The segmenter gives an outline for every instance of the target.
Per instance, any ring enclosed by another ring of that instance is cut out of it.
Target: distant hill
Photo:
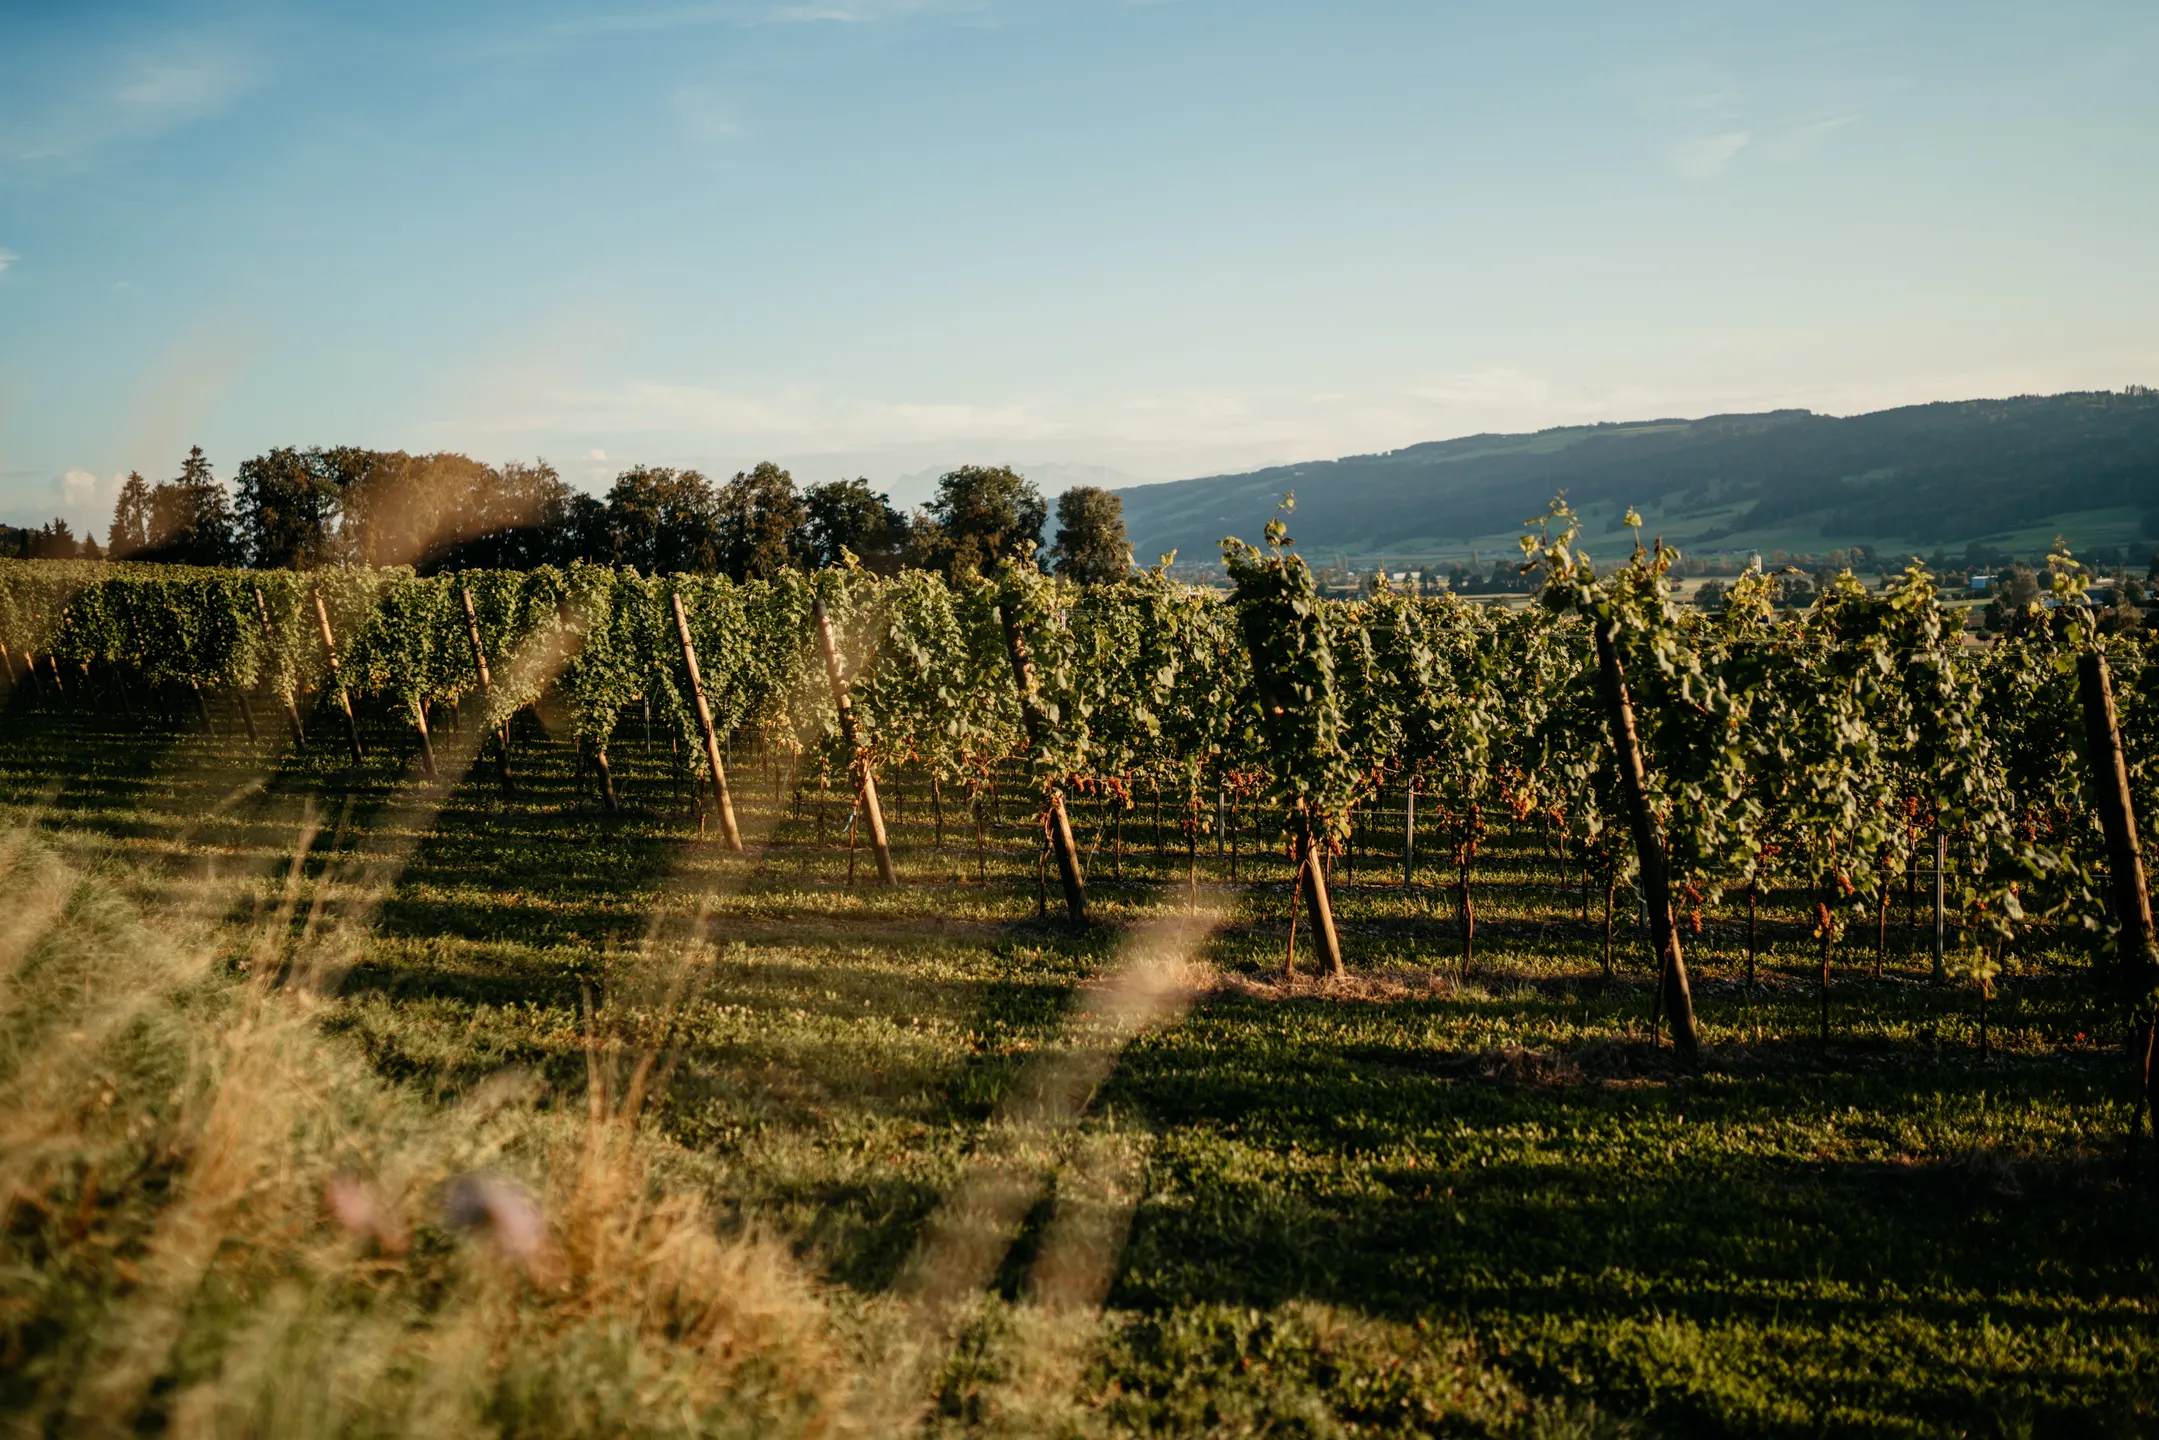
[[[1389,452],[1121,489],[1128,527],[1142,564],[1175,547],[1182,562],[1214,563],[1225,534],[1256,541],[1285,491],[1298,495],[1291,532],[1314,564],[1337,555],[1439,558],[1482,548],[1488,558],[1510,547],[1522,524],[1562,490],[1600,533],[1615,531],[1627,506],[1638,508],[1650,528],[1696,553],[1743,550],[1818,552],[1853,544],[1960,552],[1973,543],[2014,551],[2042,550],[2057,531],[2081,548],[2139,545],[2159,538],[2159,391],[2132,386],[2126,391],[1935,403],[1842,418],[1799,410],[1558,428],[1528,434],[1480,435]]]

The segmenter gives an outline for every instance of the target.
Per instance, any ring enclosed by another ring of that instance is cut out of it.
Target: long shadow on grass
[[[1404,1321],[1444,1312],[1479,1330],[1552,1331],[1659,1320],[1706,1327],[1777,1323],[1860,1329],[1899,1316],[1939,1327],[2054,1327],[2068,1320],[2124,1335],[2148,1331],[2137,1299],[2159,1259],[2148,1203],[2058,1133],[2018,1161],[1987,1118],[2103,1114],[2117,1087],[2109,1070],[2036,1062],[1910,1064],[1893,1071],[1801,1071],[1761,1062],[1751,1075],[1530,1082],[1440,1073],[1431,1020],[1469,1007],[1216,999],[1177,1028],[1134,1045],[1104,1101],[1141,1112],[1159,1133],[1149,1186],[1112,1304],[1157,1312],[1204,1301],[1262,1308],[1308,1298]],[[1948,1162],[1908,1163],[1915,1134],[1971,1137]],[[1448,1066],[1475,1067],[1474,1045],[1444,1056]],[[1747,1046],[1724,1047],[1743,1071]]]

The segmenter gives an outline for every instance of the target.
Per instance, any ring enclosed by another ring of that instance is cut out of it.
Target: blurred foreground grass
[[[844,803],[788,805],[784,778],[747,758],[736,769],[750,856],[699,844],[661,764],[626,734],[613,759],[626,810],[609,816],[575,782],[571,749],[536,733],[521,743],[514,797],[474,777],[433,794],[392,757],[368,765],[19,705],[0,716],[0,896],[0,1403],[17,1432],[249,1434],[2137,1434],[2159,1399],[2152,1196],[2131,1174],[2118,1026],[2059,955],[2020,955],[1990,1009],[1982,1058],[1971,990],[1929,985],[1901,927],[1882,980],[1867,948],[1841,956],[1829,1050],[1817,1046],[1812,942],[1780,924],[1759,987],[1741,983],[1728,921],[1690,942],[1710,1066],[1689,1076],[1650,1037],[1640,942],[1623,933],[1621,979],[1601,979],[1601,937],[1528,834],[1499,837],[1479,876],[1480,954],[1464,976],[1446,894],[1404,890],[1394,861],[1337,869],[1350,983],[1280,977],[1288,899],[1280,857],[1202,858],[1195,916],[1181,853],[1155,858],[1145,812],[1095,841],[1093,929],[1042,922],[1023,816],[1008,802],[982,856],[952,805],[940,851],[918,780],[890,780],[904,889],[849,885]],[[1150,956],[1190,967],[1128,1005],[1111,976]]]

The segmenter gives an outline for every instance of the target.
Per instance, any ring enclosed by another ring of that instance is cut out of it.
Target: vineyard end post
[[[364,755],[350,698],[342,680],[333,632],[325,603],[318,588],[312,593],[332,683],[347,725],[350,749],[355,765],[363,763]]]
[[[304,727],[294,693],[286,692],[283,697],[288,722],[296,747],[305,747]],[[254,586],[253,591],[264,636],[266,652],[274,652],[276,645],[274,629],[267,611],[267,604],[260,586]]]
[[[1324,964],[1329,975],[1338,978],[1345,974],[1340,942],[1334,921],[1322,859],[1320,837],[1315,834],[1309,814],[1301,818],[1299,825],[1299,847],[1302,852],[1302,877],[1305,895],[1312,912],[1312,931],[1319,960]]]
[[[465,620],[469,645],[473,656],[480,693],[484,699],[492,692],[491,672],[478,625],[475,608],[467,587],[460,582],[458,591]],[[498,728],[495,737],[499,782],[505,795],[512,789],[510,764],[508,723],[506,719]]]
[[[670,596],[673,617],[686,667],[715,791],[721,824],[723,842],[728,850],[738,852],[744,849],[738,828],[721,752],[710,710],[701,681],[701,674],[680,593],[675,591]]]
[[[1417,778],[1413,775],[1408,778],[1404,788],[1405,818],[1403,837],[1403,868],[1405,893],[1413,888],[1416,824],[1415,819],[1417,784]]]
[[[603,800],[606,810],[611,813],[619,811],[620,806],[612,779],[610,762],[604,746],[594,746],[593,759],[601,787]]]
[[[2154,1043],[2159,1039],[2159,1007],[2151,995],[2159,968],[2159,950],[2155,950],[2151,906],[2135,823],[2134,810],[2109,670],[2104,653],[2094,648],[2078,657],[2079,688],[2102,831],[2108,853],[2110,897],[2120,932],[2118,978],[2138,1006],[2146,1009],[2142,1034],[2133,1048],[2144,1105],[2159,1130],[2159,1073],[2153,1066]]]
[[[1594,625],[1599,670],[1639,863],[1654,946],[1660,962],[1658,981],[1677,1047],[1689,1065],[1699,1064],[1699,1047],[1689,985],[1673,912],[1662,844],[1648,800],[1646,772],[1618,648],[1617,620]]]
[[[2110,898],[2120,932],[2120,952],[2126,979],[2140,970],[2159,969],[2159,956],[2153,950],[2153,921],[2145,872],[2142,863],[2124,754],[2122,749],[2109,669],[2104,654],[2091,650],[2078,658],[2080,695],[2101,826],[2108,856]]]
[[[422,763],[425,774],[430,778],[435,778],[437,773],[431,736],[427,716],[427,703],[424,698],[416,701],[413,707],[415,727],[419,738]]]
[[[1932,979],[1935,984],[1941,984],[1946,976],[1946,884],[1947,835],[1937,822],[1934,841]]]
[[[867,752],[860,744],[848,688],[841,666],[827,609],[821,598],[813,600],[812,619],[834,702],[842,743],[846,746],[855,778],[859,808],[866,823],[881,882],[889,887],[898,883],[875,779]],[[850,826],[850,852],[852,857],[853,834]]]

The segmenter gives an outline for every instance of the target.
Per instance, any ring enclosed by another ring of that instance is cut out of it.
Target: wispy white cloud
[[[252,45],[242,40],[188,35],[136,42],[123,50],[64,59],[54,56],[35,83],[13,87],[13,102],[0,100],[0,158],[21,162],[82,161],[114,143],[150,138],[215,114],[261,81],[263,68]]]
[[[549,49],[560,43],[607,35],[632,35],[721,26],[741,28],[766,25],[870,23],[928,13],[976,13],[993,7],[998,0],[784,0],[711,0],[707,3],[663,5],[640,9],[625,8],[557,19],[521,35],[499,48],[511,50]]]
[[[820,4],[806,4],[779,7],[767,14],[767,23],[864,23],[878,18],[875,11],[867,7]]]
[[[230,56],[215,54],[145,57],[114,88],[111,99],[114,107],[157,123],[170,119],[187,119],[219,107],[237,88],[242,79]]]
[[[721,475],[767,458],[789,466],[800,479],[862,474],[879,484],[909,481],[901,501],[914,504],[928,492],[920,482],[960,463],[1035,462],[1036,466],[1107,467],[1122,476],[1160,478],[1228,472],[1377,451],[1483,432],[1523,432],[1564,425],[1767,410],[1796,405],[1842,414],[1936,396],[2061,388],[2058,379],[1989,377],[1896,388],[1767,385],[1722,365],[1703,371],[1701,382],[1583,384],[1501,365],[1428,375],[1353,389],[1195,387],[1142,393],[1033,393],[986,400],[853,396],[796,387],[755,394],[718,385],[647,380],[597,382],[562,375],[494,400],[500,407],[442,422],[440,444],[478,455],[530,452],[584,455],[567,473],[598,490],[628,461],[696,466]]]
[[[1443,405],[1474,409],[1513,406],[1541,406],[1549,400],[1550,387],[1543,379],[1512,368],[1494,368],[1439,376],[1407,387],[1406,394],[1415,399],[1433,401]]]
[[[709,145],[725,144],[744,135],[744,127],[733,108],[725,98],[706,88],[687,86],[676,90],[672,98],[672,107],[685,135],[695,143]]]
[[[1751,135],[1742,129],[1684,139],[1670,148],[1669,159],[1674,169],[1685,178],[1697,181],[1712,180],[1724,174],[1730,167],[1735,157],[1750,144]]]
[[[16,252],[0,247],[0,273],[3,273],[13,265],[20,257]]]
[[[959,438],[998,439],[1046,438],[1058,432],[1060,423],[1035,405],[1024,402],[996,405],[943,402],[876,402],[851,408],[850,427],[871,434],[886,434],[900,440],[942,440]]]
[[[1887,95],[1907,87],[1907,80],[1882,70],[1867,46],[1827,42],[1812,23],[1795,18],[1792,44],[1785,48],[1734,45],[1715,38],[1722,27],[1708,26],[1696,46],[1677,46],[1614,72],[1614,83],[1646,126],[1642,135],[1653,158],[1669,171],[1693,182],[1713,181],[1751,162],[1785,163],[1802,159],[1828,146],[1840,132],[1860,122]]]
[[[1792,126],[1765,139],[1763,143],[1764,152],[1778,161],[1797,160],[1817,152],[1826,146],[1838,132],[1858,122],[1861,118],[1858,113],[1837,115]]]
[[[1358,452],[1485,430],[1527,429],[1581,417],[1584,401],[1556,398],[1545,379],[1510,368],[1442,374],[1374,392],[1250,392],[1210,387],[1122,396],[1025,395],[988,402],[923,398],[864,398],[789,389],[760,396],[707,385],[641,381],[585,386],[573,382],[526,388],[498,409],[444,425],[446,434],[481,451],[576,446],[594,463],[603,452],[586,437],[606,436],[608,453],[729,467],[753,458],[816,455],[821,461],[871,474],[1024,453],[1049,462],[1109,465],[1131,475],[1173,476]]]

